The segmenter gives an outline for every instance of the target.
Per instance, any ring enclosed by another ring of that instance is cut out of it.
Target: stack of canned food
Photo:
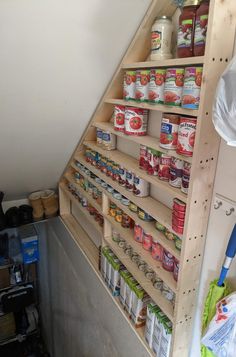
[[[140,145],[140,152],[139,167],[144,170],[150,175],[157,176],[160,180],[169,182],[170,185],[177,188],[180,188],[183,193],[187,194],[189,185],[190,177],[191,164],[179,159],[163,153],[143,145]]]
[[[175,299],[175,295],[173,291],[164,283],[162,279],[161,280],[149,265],[145,262],[139,254],[135,252],[135,250],[123,239],[118,232],[113,229],[112,232],[112,237],[113,241],[117,243],[120,248],[123,249],[124,253],[130,258],[133,263],[137,265],[138,269],[143,272],[146,278],[151,281],[154,287],[162,292],[163,295],[166,299],[174,304]]]
[[[75,172],[74,175],[75,182],[86,192],[100,205],[102,205],[102,192],[87,179],[81,174],[79,172]],[[90,172],[88,169],[87,172],[90,176]]]
[[[77,198],[78,202],[80,202],[83,208],[87,210],[91,216],[93,216],[96,222],[102,227],[103,227],[104,223],[104,219],[102,215],[98,212],[96,208],[91,205],[88,201],[87,198],[83,197],[83,196],[76,188],[73,184],[69,183],[68,186],[69,191]]]
[[[186,209],[186,204],[180,200],[176,198],[175,198],[173,202],[172,217],[172,228],[176,233],[183,234],[185,217]]]
[[[196,66],[198,67],[174,68],[169,68],[165,69],[159,68],[148,70],[149,69],[137,70],[138,71],[130,70],[126,71],[124,77],[123,94],[124,100],[134,100],[140,102],[149,102],[155,104],[162,104],[174,106],[182,106],[183,108],[194,109],[199,109],[200,93],[202,78],[202,67]]]

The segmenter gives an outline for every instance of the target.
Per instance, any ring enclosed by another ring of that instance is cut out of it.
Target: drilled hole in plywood
[[[228,62],[228,58],[227,59],[226,57],[225,62]]]
[[[224,59],[220,58],[220,62],[222,62],[222,60]]]
[[[186,262],[189,262],[189,259],[187,259]]]
[[[210,113],[207,112],[204,114],[208,115]]]
[[[206,163],[209,161],[207,158]]]
[[[215,58],[212,58],[213,63],[215,60]]]
[[[203,237],[203,235],[200,236]]]
[[[195,236],[194,238],[196,241],[197,237],[197,236]]]
[[[190,241],[193,239],[190,237],[189,240]]]
[[[200,163],[201,164],[204,162],[201,160]]]
[[[197,255],[200,257],[201,257],[201,254]]]
[[[195,200],[194,203],[195,204],[198,202]]]

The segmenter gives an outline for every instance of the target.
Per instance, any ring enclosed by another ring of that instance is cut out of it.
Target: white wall
[[[21,198],[26,196],[28,192],[42,188],[55,187],[58,180],[111,77],[135,32],[151,0],[121,0],[117,1],[103,0],[0,0],[0,76],[1,80],[0,91],[0,189],[6,192],[6,200]]]

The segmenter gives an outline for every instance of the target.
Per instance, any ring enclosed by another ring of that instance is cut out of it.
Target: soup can
[[[152,248],[151,252],[152,258],[158,261],[162,261],[163,253],[163,248],[154,237],[152,243]]]
[[[147,134],[148,116],[148,110],[140,108],[129,107],[125,107],[125,134],[130,135],[132,135],[143,136]]]
[[[163,255],[162,266],[164,269],[168,271],[173,272],[174,268],[174,256],[165,249],[163,249]]]
[[[159,151],[149,148],[148,147],[147,157],[147,161],[148,161],[146,170],[148,174],[155,176],[159,175],[158,174],[159,167],[160,161],[160,157],[159,159],[160,154]]]
[[[125,106],[117,105],[114,108],[113,121],[114,119],[114,129],[118,131],[124,132],[125,126]]]
[[[172,114],[164,113],[162,119],[161,125],[160,140],[160,147],[170,150],[175,150],[177,146],[178,132],[180,118],[177,114]]]
[[[200,100],[200,93],[202,78],[202,74],[203,68],[201,67],[186,67],[185,70],[184,80],[184,84],[182,96],[182,106],[183,108],[192,109],[198,109]]]
[[[186,204],[177,198],[174,198],[173,203],[173,210],[178,211],[185,212],[186,210]]]
[[[143,230],[141,226],[137,224],[135,224],[134,229],[134,240],[137,242],[142,243],[143,241]]]
[[[135,195],[139,197],[147,197],[149,194],[150,184],[145,180],[137,176],[134,176],[133,185],[133,191],[134,195]]]
[[[170,177],[170,172],[171,156],[167,155],[162,153],[160,156],[159,166],[158,173],[159,179],[165,181],[169,181]]]
[[[103,148],[106,150],[112,150],[116,149],[116,135],[111,133],[108,131],[103,131],[102,136]]]
[[[179,267],[179,262],[175,257],[174,260],[174,267],[173,274],[174,278],[177,282],[178,279]]]
[[[188,194],[188,191],[190,178],[191,164],[187,162],[184,162],[183,169],[183,171],[181,183],[181,191],[186,194]]]
[[[125,188],[129,191],[133,191],[134,179],[134,173],[133,175],[132,171],[126,170],[126,177]]]
[[[100,128],[97,128],[96,131],[97,143],[98,145],[102,145],[103,143],[103,138],[102,140],[103,132]]]
[[[147,146],[143,145],[140,145],[140,151],[139,164],[139,168],[145,170],[146,170],[148,162],[147,158],[147,154],[148,150]]]
[[[119,169],[119,184],[124,187],[126,186],[126,169],[124,167],[120,166]]]
[[[169,182],[171,186],[179,188],[181,187],[182,177],[184,163],[183,160],[178,159],[178,158],[173,157],[171,158],[170,171],[170,177]]]
[[[196,130],[197,120],[196,118],[188,117],[181,117],[180,119],[180,123],[178,133],[178,139],[176,151],[179,154],[186,156],[192,156],[194,147],[195,137]]]
[[[123,93],[123,98],[126,100],[135,100],[135,91],[136,75],[136,71],[130,70],[126,70],[124,76]]]
[[[151,69],[150,74],[150,81],[149,85],[148,96],[149,102],[157,104],[163,104],[164,102],[164,86],[166,71],[165,69],[161,69],[157,68],[159,69]]]
[[[145,70],[137,70],[136,73],[135,93],[135,97],[136,101],[143,102],[147,102],[148,100],[148,93],[150,78],[150,70],[143,69]]]
[[[152,242],[153,238],[152,235],[149,234],[144,232],[143,237],[143,243],[142,241],[143,247],[144,249],[151,252],[152,248]]]
[[[167,105],[176,106],[180,106],[182,98],[183,85],[184,81],[184,68],[168,68],[166,72],[166,76],[164,88],[164,103]]]

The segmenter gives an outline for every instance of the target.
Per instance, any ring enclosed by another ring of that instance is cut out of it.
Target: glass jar
[[[209,1],[211,0],[202,0],[201,4],[196,13],[195,33],[194,36],[194,56],[203,56],[205,52],[206,37],[207,31],[208,20],[209,6]]]
[[[193,55],[194,39],[194,34],[196,14],[200,1],[198,0],[184,0],[183,10],[179,18],[178,36],[177,43],[177,56],[180,58],[188,57],[192,57]]]
[[[162,16],[157,18],[156,18],[151,31],[151,54],[150,59],[153,60],[158,60],[169,59],[173,57],[171,51],[171,40],[173,31],[173,27],[172,20],[166,16]]]

